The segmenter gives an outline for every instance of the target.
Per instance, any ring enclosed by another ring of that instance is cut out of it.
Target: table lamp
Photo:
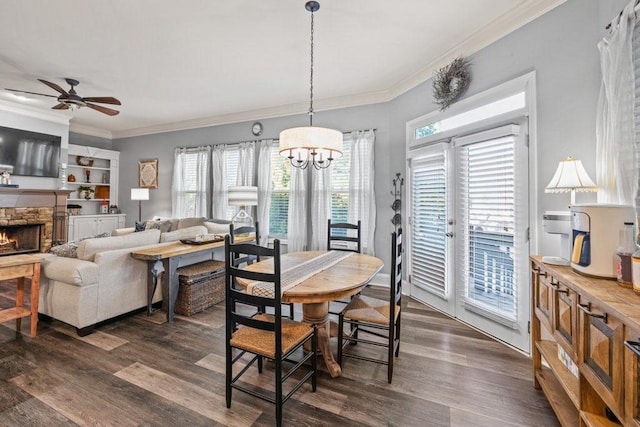
[[[556,171],[553,177],[545,189],[545,193],[562,193],[571,192],[570,206],[575,205],[575,192],[597,192],[597,187],[587,173],[581,161],[569,156],[566,160],[560,161]],[[570,249],[571,219],[569,211],[546,211],[543,216],[543,230],[550,234],[561,234],[561,256],[543,256],[543,262],[555,265],[570,265]]]
[[[139,218],[138,220],[140,223],[141,219],[141,201],[146,200],[144,201],[149,200],[149,189],[147,188],[131,188],[131,200],[133,201],[137,200],[139,205]]]
[[[258,204],[258,188],[254,186],[237,186],[228,188],[228,204],[234,206],[239,206],[239,210],[233,218],[232,221],[234,228],[237,228],[245,226],[253,226],[253,219],[245,209],[248,206],[254,206]]]

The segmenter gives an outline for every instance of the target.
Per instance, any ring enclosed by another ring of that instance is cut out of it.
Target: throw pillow
[[[178,229],[180,229],[187,228],[195,226],[203,225],[205,218],[203,217],[189,217],[187,218],[181,218],[179,221],[178,225]]]
[[[141,222],[137,221],[135,223],[135,232],[145,231],[143,230],[145,230],[146,222],[146,221]]]
[[[51,247],[50,252],[57,256],[64,257],[73,258],[77,258],[77,252],[78,242],[67,242],[67,243]]]
[[[145,228],[146,230],[153,229],[158,229],[162,232],[160,233],[168,232],[171,228],[171,221],[167,220],[150,220],[146,222]]]
[[[77,253],[78,243],[81,241],[92,238],[100,238],[109,237],[111,233],[106,232],[93,236],[84,238],[78,241],[68,242],[67,243],[51,247],[50,252],[57,256],[64,257],[73,258],[77,258]]]

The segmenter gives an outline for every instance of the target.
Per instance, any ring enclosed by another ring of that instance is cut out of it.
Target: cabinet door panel
[[[552,296],[551,277],[546,271],[538,266],[534,265],[533,271],[535,276],[537,276],[538,280],[534,280],[534,302],[536,315],[544,326],[551,332],[552,320]]]
[[[623,325],[621,321],[596,304],[580,299],[580,323],[583,336],[580,355],[581,371],[586,379],[602,398],[605,403],[618,414],[623,414]]]
[[[118,217],[112,216],[114,217],[102,217],[98,219],[98,233],[111,233],[114,229],[118,228]]]
[[[638,378],[640,374],[640,331],[625,329],[625,344],[628,344],[624,351],[625,391],[625,413],[627,424],[631,426],[640,427],[640,395]]]
[[[552,279],[551,285],[554,289],[552,296],[553,300],[553,335],[556,340],[571,357],[575,362],[577,359],[577,330],[578,326],[577,321],[577,295],[575,291],[560,283],[555,283]]]

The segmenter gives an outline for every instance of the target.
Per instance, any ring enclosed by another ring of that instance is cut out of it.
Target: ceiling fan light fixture
[[[279,149],[280,155],[289,159],[292,166],[304,169],[311,163],[316,169],[323,169],[329,167],[332,161],[342,156],[343,146],[343,136],[341,132],[333,129],[313,126],[313,96],[314,34],[314,13],[321,7],[317,1],[308,1],[305,5],[305,9],[311,13],[310,86],[310,105],[308,113],[310,122],[309,126],[286,129],[279,133]]]

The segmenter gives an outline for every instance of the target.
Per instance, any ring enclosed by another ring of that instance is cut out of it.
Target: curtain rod
[[[175,148],[195,149],[202,146],[207,146],[212,147],[218,145],[238,145],[242,143],[262,141],[263,139],[259,140],[254,140],[240,141],[224,143],[218,143],[205,145],[193,146],[177,147]],[[377,132],[377,127],[372,129],[365,129],[349,131],[342,132],[343,135],[347,135],[353,132],[358,132],[370,130]],[[279,138],[264,138],[267,139],[271,139],[275,142],[279,141]]]
[[[621,16],[623,15],[624,9],[619,12],[619,13],[610,23],[606,25],[605,29],[609,31],[612,27],[613,22]],[[634,12],[637,13],[640,11],[640,0],[636,0],[634,7]]]

